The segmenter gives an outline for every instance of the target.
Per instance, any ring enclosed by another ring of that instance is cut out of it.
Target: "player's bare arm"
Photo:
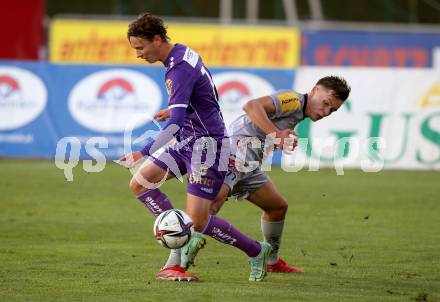
[[[243,107],[243,109],[252,121],[262,130],[267,134],[281,131],[269,120],[268,114],[274,113],[276,109],[274,104],[269,96],[259,98],[250,100]]]
[[[274,135],[282,140],[276,145],[281,148],[284,144],[284,139],[288,138],[295,133],[290,129],[280,129],[276,127],[274,123],[270,120],[268,115],[275,112],[276,109],[270,96],[265,96],[260,98],[249,100],[243,107],[243,109],[255,125],[259,127],[265,134],[270,135]]]

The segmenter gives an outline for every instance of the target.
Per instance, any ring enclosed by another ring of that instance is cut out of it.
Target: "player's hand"
[[[296,140],[297,133],[294,131],[290,129],[283,129],[285,130],[281,130],[276,133],[276,138],[281,140],[277,143],[277,147],[284,150],[284,148],[286,152],[293,151],[297,144],[297,138]]]
[[[161,110],[155,114],[153,118],[157,121],[164,121],[169,118],[170,114],[170,110],[167,108],[162,110]]]
[[[118,160],[120,164],[128,168],[131,168],[135,166],[138,161],[144,157],[142,153],[140,151],[137,151],[130,153],[123,156]]]
[[[220,210],[224,203],[226,202],[227,198],[221,198],[219,199],[213,200],[210,205],[210,210],[209,208],[210,215],[216,215]]]
[[[283,143],[283,152],[284,152],[288,154],[292,154],[295,149],[296,148],[298,143],[297,134],[295,131],[291,131],[293,132],[289,135],[289,138],[285,139]]]

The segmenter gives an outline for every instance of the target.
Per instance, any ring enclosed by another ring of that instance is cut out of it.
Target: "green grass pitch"
[[[305,274],[270,274],[263,283],[252,283],[247,281],[249,270],[246,257],[238,250],[209,239],[207,247],[201,251],[192,271],[202,279],[197,283],[175,283],[155,280],[155,275],[167,257],[168,251],[155,242],[152,234],[153,216],[129,193],[128,184],[131,174],[125,169],[111,163],[100,173],[86,173],[80,168],[74,169],[74,182],[65,181],[63,173],[50,161],[8,160],[2,159],[0,166],[0,301],[247,301],[440,301],[440,173],[393,171],[370,173],[352,170],[339,177],[332,169],[313,172],[286,173],[279,169],[270,172],[270,176],[289,200],[289,210],[280,254],[287,260],[305,269]],[[228,201],[220,214],[243,231],[260,240],[260,211],[248,203]],[[162,187],[177,208],[184,208],[185,186],[177,181],[173,181]]]

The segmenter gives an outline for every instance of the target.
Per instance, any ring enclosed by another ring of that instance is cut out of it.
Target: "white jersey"
[[[277,128],[281,130],[288,129],[293,129],[298,123],[304,119],[304,111],[307,104],[307,94],[301,94],[291,90],[280,90],[270,95],[271,98],[275,107],[275,112],[268,115],[269,119],[275,124]],[[266,138],[266,134],[261,129],[257,127],[247,115],[243,114],[231,123],[229,130],[231,137],[231,153],[235,155],[237,152],[237,141],[250,137],[256,137],[264,144]],[[261,161],[264,155],[263,148],[248,148],[246,156],[248,160],[256,160]]]
[[[254,192],[269,180],[268,175],[258,167],[250,171],[239,170],[237,166],[241,166],[240,161],[244,168],[249,168],[248,164],[255,161],[260,162],[263,160],[265,152],[263,147],[266,138],[266,134],[254,124],[248,116],[245,114],[237,118],[231,125],[229,130],[231,135],[231,154],[228,173],[226,175],[224,183],[231,189],[230,193],[238,199],[245,198],[250,193]],[[281,130],[288,129],[293,129],[298,123],[304,119],[304,111],[307,104],[307,96],[293,91],[284,90],[276,92],[270,96],[275,107],[275,112],[268,115],[269,119]],[[261,147],[249,146],[251,137],[257,137],[262,143]],[[246,154],[242,154],[244,150],[239,146],[243,143],[248,146],[245,150]]]
[[[301,94],[294,91],[286,90],[280,90],[271,95],[270,96],[275,107],[275,112],[268,115],[269,119],[276,125],[276,127],[282,130],[287,129],[293,129],[298,123],[304,119],[304,111],[307,101],[307,95]],[[229,128],[231,137],[257,137],[264,142],[266,134],[254,124],[246,114],[243,114],[231,123]]]

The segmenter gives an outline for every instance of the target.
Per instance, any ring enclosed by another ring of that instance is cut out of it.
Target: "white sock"
[[[263,236],[265,241],[272,245],[272,252],[269,257],[268,264],[272,264],[276,263],[279,257],[278,253],[281,242],[281,240],[284,224],[284,220],[278,221],[267,221],[262,218],[261,221],[261,227]]]
[[[180,265],[181,254],[181,250],[179,249],[172,249],[171,248],[169,257],[164,267],[164,268],[173,266],[178,265]]]

